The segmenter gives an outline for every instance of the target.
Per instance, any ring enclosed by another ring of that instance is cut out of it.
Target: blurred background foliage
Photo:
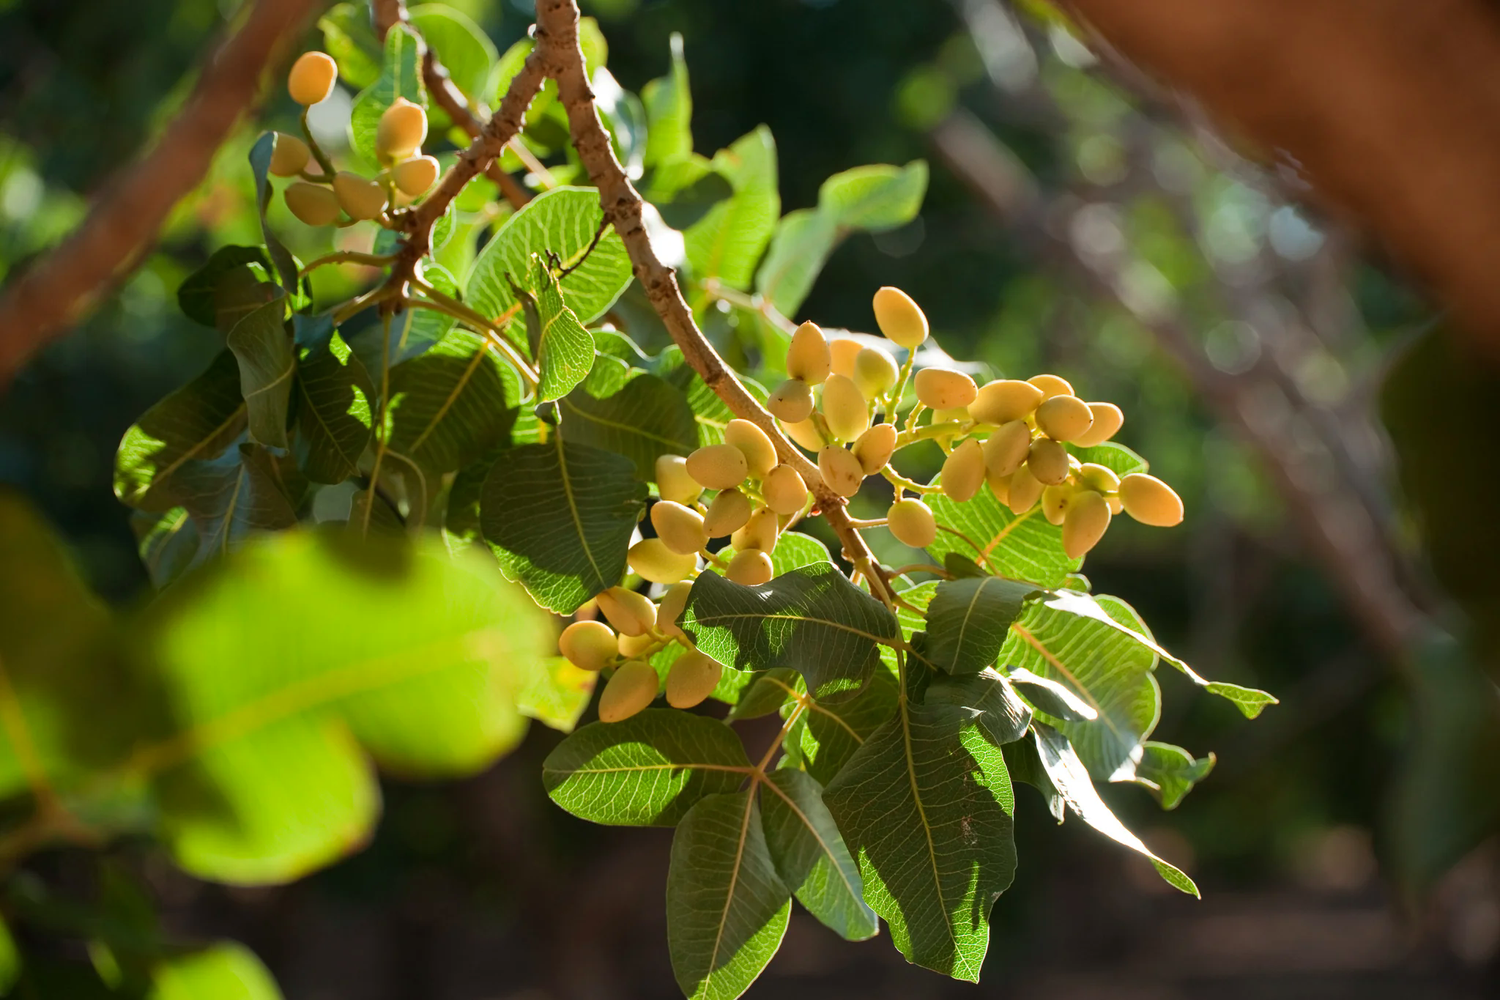
[[[1375,396],[1394,361],[1435,315],[1354,233],[1318,215],[1293,168],[1224,140],[1179,101],[1098,60],[1049,9],[983,0],[594,0],[615,77],[632,92],[669,69],[669,35],[682,33],[692,84],[696,149],[708,155],[764,122],[777,138],[783,211],[814,206],[824,177],[863,163],[933,164],[921,217],[894,232],[853,235],[838,248],[795,318],[869,330],[871,290],[895,283],[923,304],[942,348],[1010,376],[1052,370],[1128,414],[1121,440],[1144,453],[1187,500],[1188,524],[1169,534],[1122,521],[1087,565],[1096,588],[1131,599],[1164,642],[1210,675],[1270,689],[1283,701],[1253,728],[1170,672],[1161,739],[1220,750],[1218,771],[1176,812],[1163,815],[1137,789],[1105,789],[1113,805],[1204,887],[1206,903],[1162,896],[1145,866],[1120,860],[1072,823],[1057,837],[1039,808],[1022,817],[1018,882],[995,908],[996,937],[980,991],[993,996],[1485,996],[1499,986],[1500,898],[1493,850],[1471,852],[1419,902],[1392,877],[1415,851],[1399,775],[1422,762],[1444,775],[1473,743],[1414,754],[1418,715],[1474,706],[1470,661],[1446,643],[1392,643],[1391,607],[1350,595],[1365,568],[1310,540],[1350,510],[1374,533],[1396,588],[1425,595],[1415,522],[1401,511],[1389,449],[1374,419]],[[666,834],[587,827],[546,804],[536,766],[558,737],[536,727],[522,750],[481,779],[437,788],[387,782],[387,815],[371,848],[309,881],[277,890],[227,890],[188,882],[142,846],[124,844],[102,862],[142,871],[163,903],[163,920],[192,936],[240,938],[267,961],[289,997],[448,998],[672,996],[659,898]],[[122,431],[150,404],[203,368],[220,344],[176,310],[176,286],[220,244],[258,242],[245,154],[259,126],[246,123],[143,261],[76,331],[38,357],[0,400],[0,480],[27,494],[73,544],[91,583],[113,601],[131,605],[147,592],[125,510],[111,495],[111,460]],[[111,170],[150,140],[190,86],[199,53],[236,13],[233,0],[145,0],[133,5],[0,0],[0,280],[73,227]],[[786,946],[752,996],[933,995],[973,991],[906,970],[889,948],[853,950],[797,917]],[[449,0],[489,31],[502,53],[530,24],[526,0]],[[36,862],[39,878],[68,892],[95,894],[109,881],[86,857],[59,851]],[[1492,786],[1457,785],[1452,798],[1416,771],[1435,825],[1449,832]],[[271,219],[305,260],[330,239],[289,225],[278,202]],[[354,268],[320,270],[322,302],[348,294],[364,277]],[[268,88],[263,123],[291,130],[296,110],[278,87]],[[1422,869],[1437,875],[1482,839],[1483,820]],[[1398,605],[1442,606],[1397,594]]]

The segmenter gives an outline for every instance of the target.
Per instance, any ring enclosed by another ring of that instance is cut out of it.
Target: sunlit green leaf
[[[498,53],[494,44],[481,28],[465,13],[441,3],[425,3],[408,8],[411,22],[448,72],[453,82],[471,102],[482,98]]]
[[[1149,741],[1143,744],[1142,759],[1137,763],[1133,781],[1149,790],[1166,810],[1175,809],[1194,786],[1211,772],[1216,762],[1216,756],[1211,753],[1197,760],[1186,749],[1168,744]]]
[[[172,957],[159,962],[152,970],[152,986],[146,1000],[281,1000],[282,995],[270,973],[259,959],[241,944],[225,942],[198,951]]]
[[[1082,560],[1069,560],[1062,546],[1061,530],[1047,522],[1038,505],[1019,517],[999,503],[990,490],[982,488],[976,496],[962,503],[956,502],[939,493],[925,497],[939,525],[936,540],[926,551],[939,561],[952,551],[973,560],[989,573],[1046,587],[1059,587],[1080,564]]]
[[[377,393],[363,365],[335,330],[329,318],[314,318],[295,316],[299,399],[298,416],[298,445],[303,451],[302,470],[312,482],[330,484],[342,482],[357,471],[359,461],[370,441],[373,422],[372,406]]]
[[[931,664],[952,674],[975,673],[993,664],[1009,633],[1010,625],[1020,613],[1024,604],[1037,591],[1033,585],[997,577],[981,577],[949,580],[938,583],[935,596],[928,608],[927,636],[923,656]]]
[[[551,728],[570,733],[586,708],[600,676],[595,672],[582,670],[563,657],[554,656],[531,664],[517,664],[525,675],[524,685],[517,694],[517,708],[523,714],[542,722]]]
[[[822,799],[822,788],[813,778],[799,770],[778,770],[769,775],[760,799],[766,839],[780,879],[816,918],[848,940],[865,940],[879,931],[875,914],[863,900],[860,873]]]
[[[1059,720],[1070,722],[1095,721],[1099,716],[1097,710],[1073,693],[1071,689],[1062,683],[1034,673],[1024,667],[1015,666],[1009,669],[1006,676],[1024,697],[1041,711]]]
[[[973,719],[985,737],[998,748],[1023,737],[1033,717],[1031,709],[1021,700],[1007,678],[989,667],[974,674],[957,677],[935,677],[924,693],[924,704],[952,706]]]
[[[927,189],[928,169],[925,160],[915,160],[903,167],[881,164],[857,167],[829,177],[819,189],[819,209],[838,227],[876,232],[898,227],[911,221],[919,211]]]
[[[631,372],[625,365],[610,357],[597,357],[587,378],[561,401],[561,433],[565,440],[604,449],[628,457],[634,464],[638,479],[653,480],[656,458],[662,454],[688,455],[698,447],[697,424],[685,396],[677,388],[649,373]]]
[[[420,40],[405,25],[397,24],[385,35],[380,76],[354,99],[349,128],[351,148],[370,164],[379,163],[376,148],[376,133],[381,116],[399,97],[425,107],[427,100],[421,72]]]
[[[780,211],[780,199],[777,188],[775,147],[766,129],[759,129],[742,137],[715,156],[713,163],[716,170],[729,179],[734,191],[730,198],[717,204],[684,233],[688,261],[697,280],[716,279],[736,289],[750,289],[758,263],[774,231]]]
[[[333,5],[317,22],[324,39],[324,50],[334,57],[338,65],[340,79],[350,87],[365,88],[378,78],[380,71],[381,47],[370,23],[370,13],[366,5],[345,2]]]
[[[682,34],[674,32],[670,37],[671,66],[670,75],[650,81],[642,88],[641,97],[646,112],[648,127],[644,162],[648,167],[687,157],[693,152],[691,126],[692,104],[687,67],[683,53]]]
[[[539,401],[553,400],[567,394],[588,375],[595,358],[595,340],[564,302],[559,283],[550,267],[538,256],[533,256],[529,273],[531,289],[516,284],[512,289],[521,305],[531,354],[537,361],[539,380],[536,395]]]
[[[780,219],[756,279],[755,290],[784,315],[795,317],[837,241],[837,226],[828,215],[813,209],[800,209],[788,213]]]

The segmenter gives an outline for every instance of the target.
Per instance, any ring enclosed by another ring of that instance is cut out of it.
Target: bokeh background
[[[872,289],[899,284],[925,307],[941,347],[1015,377],[1051,370],[1128,413],[1120,440],[1145,454],[1188,503],[1186,525],[1167,533],[1122,520],[1087,563],[1095,589],[1133,602],[1163,642],[1210,676],[1270,689],[1282,700],[1253,725],[1167,671],[1159,738],[1219,756],[1218,769],[1172,814],[1132,787],[1102,790],[1130,826],[1199,881],[1203,903],[1170,892],[1149,869],[1074,820],[1058,829],[1029,790],[1020,792],[1018,880],[995,907],[993,943],[979,988],[907,967],[886,939],[850,946],[801,913],[752,997],[1283,998],[1500,996],[1500,853],[1483,844],[1415,895],[1398,835],[1426,683],[1402,616],[1450,617],[1430,586],[1375,406],[1385,374],[1437,315],[1354,229],[1322,215],[1294,166],[1218,132],[1192,105],[1107,56],[1101,60],[1047,10],[983,0],[595,0],[614,75],[631,91],[667,70],[670,33],[682,33],[693,87],[696,148],[708,154],[764,122],[777,137],[783,210],[814,205],[823,178],[858,164],[928,159],[933,171],[921,217],[903,229],[844,242],[796,319],[870,330]],[[169,923],[187,939],[235,936],[263,956],[292,1000],[470,1000],[673,997],[662,904],[670,831],[603,829],[576,822],[546,801],[537,767],[559,736],[537,726],[521,750],[478,779],[439,787],[386,782],[387,814],[368,849],[296,886],[244,891],[201,885],[171,871],[144,845],[119,845],[110,861],[145,873]],[[146,407],[204,367],[219,341],[176,312],[175,287],[222,243],[254,241],[245,126],[148,255],[74,332],[37,358],[0,400],[0,481],[28,494],[71,542],[92,584],[116,603],[140,602],[149,590],[110,472],[120,434]],[[212,0],[0,0],[0,280],[75,226],[108,174],[145,144],[183,99],[200,55],[236,5]],[[530,24],[525,0],[449,0],[487,28],[502,49]],[[37,873],[66,885],[88,863],[63,852],[39,860]],[[294,112],[275,88],[262,117],[290,128]]]

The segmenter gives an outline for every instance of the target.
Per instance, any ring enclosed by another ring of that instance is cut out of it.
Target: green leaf
[[[220,328],[219,317],[220,308],[217,289],[222,279],[232,273],[242,270],[249,272],[247,265],[254,264],[268,270],[271,265],[263,247],[227,245],[216,250],[204,265],[184,280],[178,289],[177,297],[180,309],[188,317],[205,326]]]
[[[783,315],[796,316],[838,240],[837,225],[827,214],[811,209],[800,209],[788,213],[780,219],[756,279],[756,291]]]
[[[989,489],[983,489],[969,501],[958,503],[939,493],[925,497],[940,527],[935,542],[926,549],[935,559],[942,560],[950,553],[957,553],[973,560],[990,573],[1015,580],[1027,581],[1043,587],[1060,587],[1083,560],[1070,560],[1062,548],[1060,528],[1050,525],[1042,515],[1039,506],[1018,517],[1000,503]]]
[[[779,770],[768,776],[761,799],[764,829],[770,852],[782,881],[815,917],[847,940],[865,940],[879,932],[875,914],[864,901],[860,873],[824,803],[820,786],[810,775],[798,770]]]
[[[952,579],[939,583],[927,613],[927,638],[923,656],[931,664],[952,674],[973,674],[993,664],[1024,604],[1036,591],[1034,585],[996,577]]]
[[[863,688],[851,698],[831,703],[813,701],[786,739],[789,754],[794,752],[804,770],[825,786],[835,778],[864,743],[891,718],[897,706],[898,690],[896,678],[888,671],[881,669],[873,672]]]
[[[621,454],[634,463],[636,477],[645,480],[654,480],[656,459],[663,454],[688,455],[698,447],[696,421],[685,396],[675,387],[650,373],[632,373],[623,363],[602,355],[596,358],[587,378],[562,400],[560,428],[564,440]]]
[[[712,161],[698,154],[662,164],[651,169],[641,181],[643,197],[655,205],[668,227],[685,231],[699,221],[712,207],[733,195],[733,188],[727,178],[713,169]]]
[[[1082,462],[1102,465],[1122,477],[1134,473],[1144,473],[1149,471],[1149,464],[1145,459],[1129,448],[1114,442],[1108,442],[1090,447],[1068,446],[1068,451]]]
[[[642,89],[641,96],[647,119],[647,140],[644,159],[645,166],[654,166],[690,156],[693,151],[691,127],[692,102],[681,34],[674,31],[670,36],[671,75],[649,81]]]
[[[877,232],[898,227],[911,221],[919,211],[927,188],[928,168],[925,160],[915,160],[903,167],[882,164],[857,167],[829,177],[819,189],[819,211],[825,214],[839,227]]]
[[[725,664],[752,670],[785,667],[798,670],[806,679],[810,690],[816,698],[853,694],[864,682],[879,659],[878,645],[899,642],[896,618],[884,605],[851,583],[835,566],[825,564],[805,567],[753,588],[735,584],[712,572],[703,572],[694,583],[680,623],[685,633],[704,652]]]
[[[454,317],[431,309],[408,308],[392,317],[390,329],[390,364],[394,366],[422,354],[443,339],[455,327]],[[448,269],[428,261],[422,269],[422,277],[438,291],[457,299],[462,297],[456,281]],[[373,339],[375,347],[365,356],[377,358],[377,368],[380,354],[379,341],[380,324],[376,323],[367,328],[375,335]]]
[[[299,401],[298,415],[299,447],[306,451],[301,464],[306,477],[317,483],[336,484],[354,475],[371,437],[373,423],[372,406],[376,391],[363,365],[335,330],[329,317],[315,318],[295,316]]]
[[[871,736],[827,788],[823,797],[860,864],[866,902],[888,923],[893,941],[909,962],[976,983],[989,939],[988,911],[995,898],[1011,884],[1016,863],[1010,811],[1011,791],[1003,757],[955,707],[942,705],[925,706],[902,702],[896,715]]]
[[[457,327],[426,352],[391,368],[387,449],[406,458],[431,481],[480,459],[508,437],[521,396],[520,378],[483,336]]]
[[[324,41],[324,50],[336,60],[341,80],[350,87],[363,88],[374,82],[380,74],[381,46],[372,29],[367,5],[347,3],[334,4],[318,22]]]
[[[270,180],[269,168],[277,139],[277,132],[266,132],[258,138],[248,155],[255,183],[258,215],[263,238],[280,285],[287,294],[295,297],[298,291],[299,268],[291,254],[270,229],[266,214],[270,199],[275,191]]]
[[[677,982],[689,1000],[733,1000],[745,992],[776,953],[790,918],[790,893],[778,876],[768,848],[753,787],[737,793],[713,795],[699,801],[683,819],[674,836],[667,882],[668,945]]]
[[[284,325],[285,297],[279,296],[245,314],[228,333],[226,343],[238,362],[241,392],[246,404],[249,434],[252,440],[268,446],[285,449],[289,444],[286,431],[288,410],[297,366],[291,340]]]
[[[410,20],[447,71],[453,82],[471,103],[484,97],[490,73],[498,57],[496,46],[467,14],[441,3],[426,3],[409,8]]]
[[[117,453],[114,480],[115,495],[124,503],[143,510],[161,512],[178,505],[172,497],[174,478],[185,463],[195,459],[208,459],[220,453],[243,432],[246,425],[246,407],[240,391],[238,365],[232,352],[222,351],[203,373],[150,408],[124,435]]]
[[[506,575],[521,582],[539,604],[560,614],[570,614],[600,591],[618,584],[624,575],[630,537],[644,509],[647,487],[634,478],[631,460],[604,450],[555,438],[551,443],[519,446],[503,452],[486,477],[481,498],[481,526]]]
[[[254,533],[290,528],[297,523],[296,505],[302,491],[299,484],[288,480],[285,466],[261,446],[243,444],[217,459],[204,461],[194,460],[185,464],[177,477],[174,494],[193,520],[200,539],[196,561],[200,562],[216,555],[223,555]]]
[[[640,99],[624,89],[607,69],[600,67],[593,74],[590,80],[602,121],[610,135],[618,159],[630,178],[640,178],[643,168],[648,133],[646,111]]]
[[[589,251],[603,218],[596,189],[559,186],[536,197],[509,218],[476,258],[466,285],[469,305],[486,315],[507,323],[521,311],[507,276],[520,280],[530,273],[532,255],[556,254],[562,268],[573,268],[560,281],[563,297],[580,322],[589,324],[605,313],[632,280],[631,264],[622,240],[611,226]]]
[[[1069,688],[1058,682],[1036,674],[1023,667],[1012,667],[1007,675],[1010,681],[1030,703],[1034,704],[1039,710],[1057,719],[1069,722],[1084,722],[1097,720],[1099,716],[1095,708],[1076,696]]]
[[[15,986],[21,975],[23,967],[23,960],[14,938],[9,928],[4,922],[0,920],[0,995],[8,995]]]
[[[1168,652],[1156,642],[1139,618],[1130,610],[1128,616],[1120,616],[1104,605],[1109,601],[1128,610],[1127,605],[1117,599],[1093,596],[1073,591],[1056,591],[1045,597],[1045,604],[1053,610],[1093,620],[1114,629],[1130,638],[1178,669],[1196,685],[1233,703],[1246,718],[1256,718],[1267,705],[1277,704],[1278,700],[1267,692],[1226,682],[1212,682],[1200,676],[1183,661]]]
[[[1022,701],[1008,680],[993,669],[987,668],[975,674],[958,677],[938,677],[932,680],[924,695],[924,705],[950,705],[971,717],[985,737],[997,747],[1019,740],[1024,736],[1033,717],[1031,709]]]
[[[729,727],[712,719],[675,710],[649,708],[619,723],[590,723],[563,740],[543,762],[543,781],[554,803],[580,818],[607,825],[672,826],[680,822],[691,807],[706,796],[738,789],[752,769],[739,738]]]
[[[715,278],[735,288],[749,290],[758,263],[775,229],[780,210],[780,199],[777,187],[777,163],[774,143],[766,129],[760,128],[739,139],[716,155],[713,161],[714,169],[729,180],[734,191],[730,198],[715,205],[684,233],[687,258],[695,276],[700,280]]]
[[[1148,789],[1166,811],[1175,809],[1194,786],[1211,772],[1216,763],[1216,756],[1211,753],[1204,758],[1196,759],[1183,748],[1168,744],[1149,741],[1143,744],[1142,758],[1136,766],[1133,782]]]
[[[1199,898],[1198,889],[1191,879],[1179,869],[1155,855],[1144,843],[1123,825],[1098,795],[1088,772],[1065,736],[1043,722],[1034,722],[1032,728],[1041,764],[1068,806],[1088,824],[1112,839],[1149,859],[1166,882],[1183,892]]]
[[[522,307],[531,353],[537,360],[539,379],[537,401],[547,401],[563,397],[588,375],[595,358],[595,341],[564,302],[559,283],[549,267],[534,254],[530,273],[534,276],[535,294],[515,283],[511,288]]]
[[[152,986],[146,1000],[281,1000],[282,995],[269,971],[253,953],[238,943],[224,942],[193,953],[175,956],[159,963],[152,969]]]
[[[200,536],[197,528],[184,508],[176,507],[161,514],[151,514],[140,511],[131,512],[131,526],[137,538],[139,555],[155,587],[160,590],[174,581],[192,565],[200,544]]]
[[[571,732],[587,707],[598,680],[598,673],[579,669],[564,657],[555,656],[536,663],[520,665],[525,673],[525,682],[517,696],[517,707],[521,713],[559,731]]]
[[[131,759],[133,775],[149,780],[160,811],[161,831],[179,865],[200,877],[242,885],[293,880],[347,852],[368,837],[380,799],[368,760],[410,777],[464,775],[480,771],[519,740],[526,726],[514,703],[523,675],[515,664],[533,662],[551,651],[554,633],[547,619],[521,592],[480,561],[450,558],[438,541],[372,538],[359,543],[344,535],[289,532],[251,543],[188,586],[172,588],[152,607],[137,639],[173,706],[176,728],[161,739],[139,747]]]
[[[1006,766],[1013,781],[1028,784],[1034,787],[1043,798],[1049,812],[1059,825],[1064,821],[1067,806],[1042,764],[1034,739],[1026,738],[1003,744],[1002,751]]]
[[[832,558],[826,546],[815,537],[795,531],[783,531],[778,537],[771,555],[775,575],[780,576],[803,568],[832,565]]]
[[[397,23],[386,33],[380,76],[354,99],[349,128],[351,148],[369,164],[379,163],[376,147],[376,134],[381,116],[399,97],[426,108],[427,102],[421,71],[421,43],[408,27]]]
[[[1140,745],[1159,721],[1161,697],[1153,672],[1158,657],[1155,651],[1132,637],[1132,633],[1145,627],[1131,607],[1116,598],[1104,597],[1092,606],[1100,610],[1100,618],[1060,611],[1048,602],[1033,604],[1015,624],[999,658],[1003,666],[1023,669],[1063,686],[1097,715],[1096,721],[1069,722],[1055,716],[1048,719],[1070,740],[1092,773],[1102,780],[1129,780]],[[1128,632],[1116,628],[1116,617],[1127,626]]]
[[[698,426],[698,446],[723,443],[725,429],[735,415],[686,362],[679,348],[673,345],[662,352],[655,360],[653,372],[685,394]],[[749,393],[763,404],[769,395],[762,385],[747,377],[741,376],[741,381]]]

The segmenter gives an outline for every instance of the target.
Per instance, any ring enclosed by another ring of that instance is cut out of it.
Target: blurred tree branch
[[[75,232],[11,283],[0,298],[0,388],[4,388],[31,355],[80,319],[116,280],[143,255],[173,207],[202,180],[221,145],[256,98],[264,74],[286,44],[300,32],[323,3],[319,0],[256,0],[240,28],[227,38],[207,61],[187,103],[148,153],[113,177],[97,197],[91,211]]]
[[[1494,280],[1493,263],[1500,255],[1500,65],[1500,11],[1482,0],[1434,0],[1421,4],[1373,0],[1064,0],[1064,6],[1124,55],[1161,81],[1190,92],[1209,112],[1310,180],[1319,195],[1378,234],[1397,256],[1424,278],[1450,307],[1472,342],[1500,361],[1500,283]]]

